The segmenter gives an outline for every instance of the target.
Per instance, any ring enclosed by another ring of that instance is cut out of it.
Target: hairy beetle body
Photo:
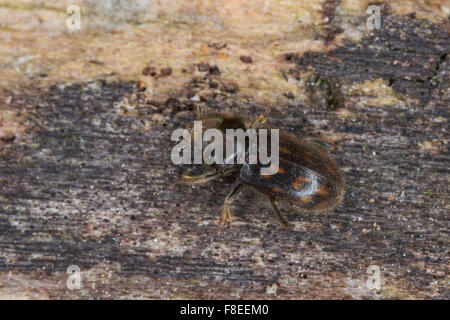
[[[287,132],[279,130],[279,165],[271,175],[261,174],[262,163],[251,164],[247,163],[230,165],[212,165],[213,171],[197,176],[183,175],[184,182],[194,184],[207,182],[225,175],[239,173],[235,185],[224,201],[221,220],[222,225],[231,223],[231,215],[229,206],[239,192],[242,186],[248,186],[266,196],[270,201],[273,207],[275,215],[284,227],[290,227],[289,223],[282,215],[276,204],[280,201],[287,202],[304,211],[324,211],[334,208],[342,198],[344,191],[344,178],[338,166],[328,152],[326,142],[312,138],[301,139]],[[270,108],[269,106],[264,113],[252,121],[248,121],[239,116],[228,113],[213,112],[204,114],[197,108],[197,117],[204,122],[204,129],[213,128],[217,129],[224,133],[228,129],[252,129],[261,128],[267,118]]]

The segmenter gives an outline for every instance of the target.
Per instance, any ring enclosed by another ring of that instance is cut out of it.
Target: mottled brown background
[[[442,0],[395,1],[389,5],[378,3],[382,10],[381,29],[370,31],[366,27],[368,1],[345,0],[307,1],[201,1],[177,0],[103,1],[0,1],[0,298],[48,299],[123,298],[167,299],[182,298],[342,299],[449,298],[449,180],[448,125],[449,81],[449,2]],[[286,205],[281,208],[295,228],[283,231],[269,213],[270,203],[248,189],[232,204],[233,220],[231,229],[220,230],[217,225],[221,204],[233,180],[225,179],[202,186],[169,188],[183,170],[170,162],[170,132],[191,122],[194,103],[253,117],[271,102],[274,106],[269,123],[302,136],[320,137],[336,145],[335,157],[345,174],[348,186],[345,198],[337,208],[325,214],[300,214]],[[313,72],[324,79],[340,82],[340,105],[334,110],[314,102],[307,88],[307,80]],[[79,4],[83,13],[81,30],[68,30],[66,9],[69,4]],[[72,264],[82,268],[82,289],[66,289],[67,269]],[[383,282],[379,291],[366,287],[368,265],[379,265]]]

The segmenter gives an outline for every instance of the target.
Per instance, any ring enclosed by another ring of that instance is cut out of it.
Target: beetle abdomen
[[[306,140],[300,139],[296,139],[281,130],[280,135],[280,142],[279,167],[278,172],[273,175],[261,175],[262,164],[253,164],[255,165],[244,164],[240,171],[240,177],[243,182],[248,185],[276,200],[285,201],[290,203],[303,209],[312,210],[325,210],[334,207],[341,199],[344,192],[344,179],[337,165],[328,153]]]
[[[339,192],[331,181],[311,170],[296,164],[290,163],[288,161],[280,160],[280,167],[277,173],[273,175],[261,175],[260,170],[261,166],[244,164],[241,169],[240,174],[241,179],[248,185],[276,200],[286,201],[290,203],[306,209],[326,209],[333,206],[337,201],[339,196]]]

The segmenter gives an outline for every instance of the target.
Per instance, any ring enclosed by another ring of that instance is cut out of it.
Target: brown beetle
[[[285,201],[303,211],[324,211],[334,208],[342,198],[345,184],[343,175],[338,166],[329,154],[330,145],[324,141],[313,138],[299,138],[285,131],[279,130],[279,169],[274,175],[261,175],[261,164],[233,164],[213,165],[213,171],[197,176],[182,174],[182,182],[196,184],[207,182],[225,175],[240,172],[234,187],[225,199],[222,212],[221,225],[229,225],[231,220],[230,205],[242,187],[246,185],[263,194],[270,200],[276,217],[285,228],[290,227],[287,218],[283,217],[276,203],[280,201]],[[263,125],[266,121],[271,107],[269,106],[264,113],[252,121],[248,121],[236,115],[223,112],[213,112],[203,113],[200,107],[196,108],[197,118],[202,121],[206,128],[215,128],[224,133],[226,129],[269,128]]]

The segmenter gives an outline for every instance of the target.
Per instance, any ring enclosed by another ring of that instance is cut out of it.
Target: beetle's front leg
[[[201,184],[206,183],[219,177],[222,174],[215,172],[208,172],[206,173],[201,175],[195,176],[194,175],[182,174],[181,178],[183,183],[192,184]]]
[[[231,214],[229,206],[234,200],[236,196],[239,192],[242,186],[242,184],[239,180],[234,186],[230,193],[227,196],[224,201],[220,223],[223,226],[227,225],[228,226],[230,225],[231,219]]]
[[[217,171],[212,172],[208,172],[204,174],[196,176],[186,174],[182,174],[182,182],[190,184],[200,184],[205,183],[218,178],[221,176],[228,174],[233,171],[234,171],[234,168],[229,168],[225,167]]]

